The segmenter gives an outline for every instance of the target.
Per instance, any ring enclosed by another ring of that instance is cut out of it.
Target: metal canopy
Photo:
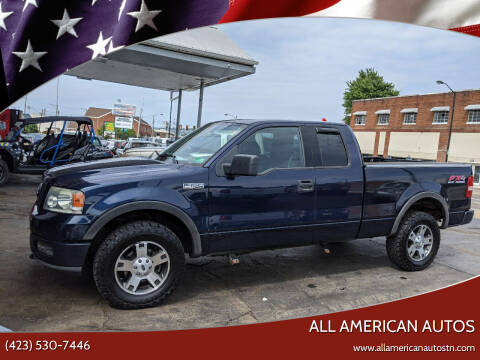
[[[224,33],[213,27],[206,27],[164,36],[128,47],[95,59],[70,70],[65,74],[87,79],[94,79],[136,86],[168,91],[189,90],[195,90],[200,88],[203,80],[204,86],[209,86],[228,81],[255,73],[255,66],[259,63],[251,58],[241,49]]]

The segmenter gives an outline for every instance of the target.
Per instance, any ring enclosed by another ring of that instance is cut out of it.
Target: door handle
[[[298,180],[297,187],[298,191],[301,192],[313,192],[314,190],[314,182],[311,180]]]

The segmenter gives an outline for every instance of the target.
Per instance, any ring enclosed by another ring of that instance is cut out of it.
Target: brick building
[[[112,109],[99,108],[93,107],[89,107],[84,116],[90,117],[94,124],[95,133],[99,133],[99,130],[101,130],[105,122],[115,122],[115,117],[112,113]],[[135,116],[133,124],[134,130],[140,137],[146,137],[152,135],[152,129],[150,125],[145,121],[141,119],[140,130],[138,133],[138,127],[140,122],[138,116]],[[69,130],[76,130],[71,128],[69,124]]]
[[[352,105],[351,124],[363,152],[368,154],[428,160],[445,161],[446,156],[453,96],[452,92],[432,94],[403,96],[360,100],[354,101]],[[448,162],[471,163],[475,174],[475,183],[480,186],[480,90],[457,91]]]

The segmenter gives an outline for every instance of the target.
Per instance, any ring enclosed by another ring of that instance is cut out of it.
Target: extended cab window
[[[348,163],[348,159],[345,147],[342,139],[340,134],[336,133],[321,133],[321,132],[317,134],[317,139],[319,147],[321,159],[322,166],[328,167],[339,166],[346,166]]]
[[[272,169],[285,168],[296,168],[305,166],[304,154],[300,132],[298,127],[272,127],[262,129],[249,136],[226,155],[217,168],[217,174],[223,175],[222,165],[231,162],[234,155],[241,154],[254,155],[258,156],[258,173],[260,174]]]

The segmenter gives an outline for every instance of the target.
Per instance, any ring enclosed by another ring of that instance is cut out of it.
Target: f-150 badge
[[[183,186],[183,190],[199,190],[204,189],[204,183],[184,183]]]

